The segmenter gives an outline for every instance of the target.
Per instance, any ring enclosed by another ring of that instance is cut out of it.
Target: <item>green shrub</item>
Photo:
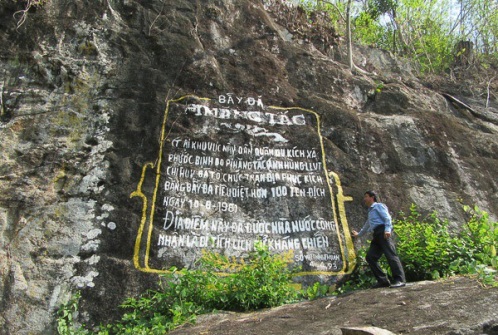
[[[484,283],[488,285],[498,286],[496,278],[496,274],[498,267],[498,259],[496,250],[498,245],[498,222],[491,222],[488,213],[481,210],[476,206],[473,209],[468,206],[464,206],[464,210],[470,215],[469,219],[464,228],[460,234],[462,259],[465,260],[468,255],[472,255],[467,262],[457,259],[452,264],[452,268],[460,273],[464,273],[477,274],[479,279]]]
[[[309,300],[314,300],[323,297],[325,297],[329,291],[330,287],[327,285],[323,285],[316,281],[313,285],[306,288],[305,292],[303,292],[303,297]]]
[[[240,263],[218,254],[207,253],[201,258],[198,270],[183,270],[179,271],[174,268],[168,274],[164,275],[160,285],[160,290],[152,290],[148,291],[137,298],[129,298],[120,306],[126,311],[121,320],[116,324],[103,327],[99,334],[164,334],[182,324],[194,322],[197,315],[218,310],[245,311],[277,306],[289,302],[296,301],[299,296],[298,291],[290,284],[291,274],[288,268],[289,259],[283,256],[271,255],[267,248],[261,244],[257,244],[247,263]],[[217,275],[216,272],[225,272],[225,275]]]
[[[218,281],[221,285],[217,291],[219,295],[214,297],[214,302],[219,301],[225,301],[224,307],[219,309],[239,311],[245,311],[277,306],[297,299],[297,292],[291,284],[291,274],[287,266],[290,259],[283,256],[271,255],[267,247],[257,243],[255,252],[251,256],[251,262],[242,267],[236,272]],[[216,265],[217,263],[212,261],[203,263],[207,270],[219,270]],[[217,260],[215,256],[213,260]]]
[[[440,220],[435,212],[424,218],[418,211],[416,206],[412,204],[409,215],[400,212],[400,219],[396,220],[394,224],[395,237],[397,242],[397,250],[405,271],[407,281],[432,280],[459,274],[475,274],[479,280],[486,285],[498,286],[497,274],[498,260],[496,249],[498,244],[498,223],[490,221],[488,213],[481,210],[476,206],[472,208],[464,205],[464,209],[469,215],[467,222],[457,232],[450,232],[448,220]],[[375,280],[365,260],[367,245],[357,252],[357,265],[349,279],[338,288],[337,293],[342,293],[357,289],[367,288],[374,284]],[[389,270],[384,256],[380,261],[381,267]]]
[[[403,215],[395,224],[395,230],[397,238],[397,250],[405,269],[407,280],[412,281],[431,279],[436,279],[457,274],[468,274],[489,273],[487,282],[497,268],[496,246],[498,242],[498,223],[490,222],[488,214],[477,207],[471,209],[467,206],[463,207],[469,215],[468,221],[458,232],[450,233],[447,220],[440,220],[435,212],[423,219],[417,211],[416,206],[412,204],[409,216]]]
[[[401,219],[397,220],[395,224],[395,230],[397,238],[397,250],[404,266],[406,277],[408,281],[414,281],[430,279],[436,279],[451,275],[455,273],[450,269],[450,265],[456,258],[463,257],[461,240],[456,236],[451,235],[448,228],[449,224],[447,220],[440,220],[435,212],[427,217],[422,218],[415,205],[412,205],[408,217],[401,213]],[[465,261],[469,261],[473,254],[467,253]]]
[[[291,281],[292,273],[288,266],[292,259],[292,255],[272,255],[264,244],[257,243],[247,261],[239,261],[214,253],[205,253],[199,261],[199,270],[178,270],[172,267],[169,273],[162,276],[158,290],[149,290],[136,298],[127,298],[120,307],[125,311],[122,317],[117,323],[100,326],[99,335],[123,334],[145,335],[154,334],[164,334],[182,324],[195,322],[197,315],[218,310],[247,311],[277,306],[304,298],[312,300],[326,295],[330,287],[317,283],[300,292]],[[83,335],[92,333],[84,328],[75,326],[74,317],[78,310],[78,294],[66,304],[61,307],[58,313],[58,334],[63,335]]]

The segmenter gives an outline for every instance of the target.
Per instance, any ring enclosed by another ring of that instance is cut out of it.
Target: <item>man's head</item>
[[[364,195],[364,202],[367,207],[369,207],[375,202],[377,202],[377,194],[373,191],[366,191]]]

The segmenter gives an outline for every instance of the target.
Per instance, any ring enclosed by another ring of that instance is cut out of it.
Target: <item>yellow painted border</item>
[[[149,264],[150,246],[153,227],[153,222],[158,189],[160,178],[160,171],[164,147],[164,143],[167,137],[166,130],[166,126],[170,105],[188,98],[193,98],[199,100],[210,101],[210,98],[204,98],[193,95],[186,95],[179,98],[167,101],[166,107],[161,128],[160,143],[158,157],[155,163],[146,163],[143,168],[140,180],[135,191],[130,194],[130,197],[138,197],[143,200],[141,221],[139,227],[135,243],[133,259],[134,265],[138,270],[150,273],[169,273],[169,270],[162,270],[150,268]],[[327,172],[325,153],[323,139],[321,132],[321,122],[320,115],[314,111],[298,107],[291,107],[287,108],[272,106],[268,108],[279,110],[301,110],[312,114],[316,117],[317,125],[317,130],[321,148],[322,158],[322,163],[331,197],[331,202],[343,264],[343,268],[339,271],[335,272],[327,271],[318,271],[302,272],[295,274],[295,276],[318,275],[338,275],[351,273],[354,267],[356,257],[353,243],[347,222],[344,203],[347,201],[353,201],[351,197],[344,196],[339,177],[335,172]],[[142,192],[142,187],[147,170],[155,168],[156,177],[154,190],[152,195],[150,211],[148,208],[148,197]],[[146,247],[143,264],[140,263],[140,251],[144,232],[147,228],[147,234]],[[333,177],[337,188],[337,209],[334,198],[334,194],[329,177]],[[348,257],[346,258],[345,251],[338,222],[338,218],[340,218],[342,229],[344,235]]]
[[[166,131],[166,125],[170,104],[189,98],[196,98],[194,99],[209,101],[209,98],[201,98],[194,95],[186,95],[177,99],[169,100],[167,102],[161,129],[158,158],[155,163],[148,163],[143,167],[141,178],[136,191],[131,193],[130,197],[135,197],[137,196],[143,199],[142,216],[135,244],[133,260],[134,260],[134,266],[140,271],[156,273],[168,273],[168,270],[163,270],[153,269],[149,267],[150,241],[153,228],[153,223],[158,187],[160,179],[160,171],[162,160],[164,144],[167,136]],[[148,212],[147,198],[142,191],[142,185],[145,178],[145,174],[148,167],[155,168],[156,176],[155,185],[152,197],[149,220],[147,220],[147,210]],[[142,241],[142,236],[146,226],[148,227],[146,247],[143,267],[139,262],[140,253],[140,248]],[[147,225],[147,221],[150,223]]]

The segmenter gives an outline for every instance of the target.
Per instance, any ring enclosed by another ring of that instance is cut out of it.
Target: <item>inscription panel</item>
[[[204,249],[243,259],[253,250],[256,241],[261,241],[273,253],[290,253],[296,266],[300,266],[302,270],[298,275],[315,274],[333,274],[344,272],[346,254],[354,254],[351,241],[346,241],[346,253],[344,243],[344,225],[345,215],[338,213],[345,197],[334,198],[333,184],[327,171],[320,125],[319,115],[312,111],[298,108],[265,107],[260,99],[235,99],[230,96],[220,96],[217,100],[188,96],[168,102],[163,123],[157,162],[145,168],[138,189],[131,195],[144,197],[144,210],[135,250],[135,264],[140,270],[160,272],[174,266],[181,268],[194,266]],[[141,187],[148,168],[155,171],[155,185],[151,195],[144,194]]]

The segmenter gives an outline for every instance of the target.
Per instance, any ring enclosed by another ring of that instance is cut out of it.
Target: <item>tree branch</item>
[[[348,21],[347,20],[345,16],[342,12],[337,6],[337,5],[331,2],[326,0],[322,0],[321,2],[326,3],[333,6],[338,12],[341,17],[344,21]]]
[[[494,79],[495,77],[493,76],[488,82],[487,89],[487,93],[486,108],[490,107],[489,106],[490,94],[490,87],[491,83]]]

